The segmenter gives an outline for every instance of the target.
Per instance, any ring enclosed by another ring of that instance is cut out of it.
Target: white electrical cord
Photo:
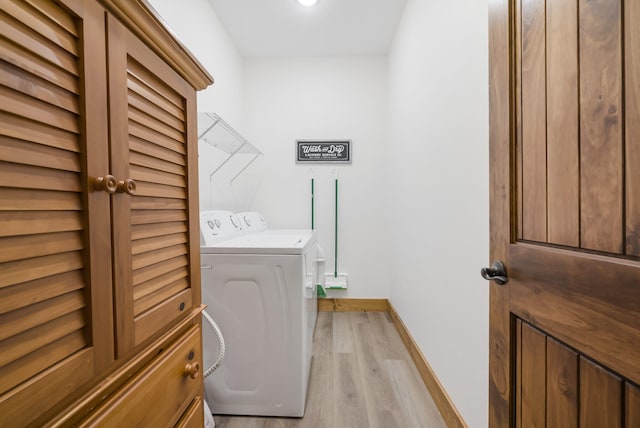
[[[219,348],[219,352],[218,357],[214,363],[204,373],[204,378],[208,377],[211,373],[215,372],[223,360],[225,355],[225,344],[223,336],[218,326],[213,319],[204,309],[202,313],[204,318],[207,322],[214,330],[216,334],[218,340]]]

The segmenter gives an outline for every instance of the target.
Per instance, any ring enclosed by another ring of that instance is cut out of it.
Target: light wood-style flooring
[[[216,428],[288,428],[292,427],[365,428],[369,427],[392,428],[437,428],[446,426],[391,321],[385,312],[319,312],[314,339],[314,351],[305,414],[303,418],[291,418],[215,416]]]

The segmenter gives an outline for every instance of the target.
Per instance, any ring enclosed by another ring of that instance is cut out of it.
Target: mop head
[[[324,287],[327,289],[347,289],[347,273],[327,273],[325,276],[325,282]]]

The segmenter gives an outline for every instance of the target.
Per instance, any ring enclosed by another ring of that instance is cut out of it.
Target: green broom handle
[[[314,230],[314,178],[312,178],[311,181],[311,229]]]
[[[335,241],[334,256],[334,278],[337,278],[338,274],[337,264],[338,254],[338,180],[336,177],[335,182],[335,236],[334,243]]]

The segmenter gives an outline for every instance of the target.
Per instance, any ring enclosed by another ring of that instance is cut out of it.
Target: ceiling
[[[299,57],[357,55],[383,55],[387,53],[400,19],[406,0],[319,0],[315,6],[305,7],[298,4],[296,0],[209,0],[242,56],[247,58],[262,57]]]

